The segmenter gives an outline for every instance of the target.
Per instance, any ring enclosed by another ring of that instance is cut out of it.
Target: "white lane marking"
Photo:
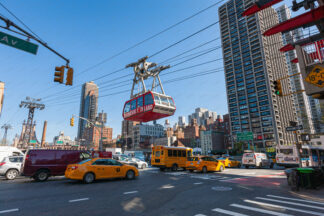
[[[300,209],[293,208],[284,206],[271,204],[262,202],[255,201],[249,200],[244,200],[244,202],[252,203],[254,204],[266,206],[278,208],[294,211],[310,214],[321,216],[324,216],[324,214],[322,213],[311,211],[304,210]]]
[[[197,183],[193,183],[196,185],[204,184],[201,182],[195,182]]]
[[[0,214],[8,213],[18,211],[20,210],[17,208],[15,209],[4,210],[0,211]]]
[[[261,209],[259,208],[257,208],[246,206],[241,205],[237,204],[232,204],[229,206],[231,206],[235,207],[249,210],[263,213],[268,214],[279,216],[289,216],[289,214],[285,214],[273,211]]]
[[[255,175],[257,173],[253,172],[249,172],[251,173],[241,173],[244,175]]]
[[[279,196],[271,195],[267,195],[268,197],[279,198],[288,200],[299,201],[310,203],[315,204],[324,205],[324,203],[320,202],[313,201],[300,199],[291,198]]]
[[[197,214],[194,216],[205,216],[207,215],[201,214]]]
[[[89,198],[81,198],[79,199],[69,200],[70,204],[72,202],[76,202],[89,200]]]
[[[169,184],[167,185],[165,185],[160,188],[164,189],[167,189],[174,188],[174,186]]]
[[[248,216],[248,215],[235,212],[222,209],[218,208],[213,209],[211,210],[217,212],[230,215],[235,216]]]
[[[131,194],[139,192],[137,191],[128,191],[130,192],[126,192],[122,193],[126,195],[127,194]]]
[[[281,203],[294,205],[306,207],[317,209],[323,210],[323,207],[316,206],[303,204],[294,202],[291,202],[279,200],[272,199],[259,197],[256,197],[256,199],[260,199],[274,202],[278,202]]]

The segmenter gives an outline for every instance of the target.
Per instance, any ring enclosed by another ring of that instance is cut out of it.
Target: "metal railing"
[[[305,63],[306,66],[310,66],[316,64],[320,64],[324,62],[324,39],[310,43],[306,44],[301,47],[302,48],[303,56]]]

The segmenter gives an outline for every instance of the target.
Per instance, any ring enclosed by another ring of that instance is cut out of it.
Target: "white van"
[[[246,166],[245,167],[245,168],[254,167],[260,168],[263,167],[268,167],[272,168],[273,167],[273,163],[271,163],[270,159],[268,159],[267,155],[264,153],[247,152],[243,154],[242,161],[242,165]]]
[[[0,161],[2,161],[5,157],[14,156],[24,156],[24,153],[22,151],[15,147],[9,146],[0,146]]]

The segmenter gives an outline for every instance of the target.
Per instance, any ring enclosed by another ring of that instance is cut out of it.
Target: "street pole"
[[[300,144],[299,146],[298,140],[298,136],[297,131],[294,131],[296,140],[296,146],[298,159],[299,163],[299,167],[301,168],[302,167],[301,156],[300,150],[302,149],[301,146]]]
[[[99,144],[99,151],[102,151],[102,146],[103,148],[102,144],[103,144],[102,140],[103,134],[103,125],[104,123],[102,119],[101,121],[101,137],[100,135],[101,138]]]

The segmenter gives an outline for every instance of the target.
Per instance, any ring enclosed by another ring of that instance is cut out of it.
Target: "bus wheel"
[[[160,171],[164,172],[165,170],[165,168],[164,167],[160,167]]]
[[[178,165],[177,164],[173,164],[172,167],[172,171],[177,171],[178,167]]]
[[[191,169],[188,171],[192,173],[194,171]]]

